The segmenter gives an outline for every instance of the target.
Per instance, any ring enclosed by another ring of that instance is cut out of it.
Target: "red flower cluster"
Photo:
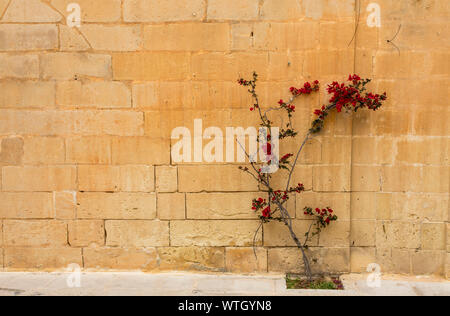
[[[238,80],[238,84],[242,85],[243,86],[247,86],[252,82],[243,79],[241,78],[239,79]]]
[[[253,200],[252,205],[252,210],[256,211],[262,208],[266,205],[266,200],[261,198]]]
[[[303,87],[304,88],[297,89],[299,88],[291,87],[290,89],[291,93],[295,96],[298,96],[304,94],[310,95],[313,91],[318,91],[319,89],[319,81],[317,80],[315,80],[312,85],[310,82],[306,82]]]
[[[280,163],[286,163],[290,162],[287,160],[290,159],[293,155],[294,154],[290,154],[290,153],[285,155],[280,159]]]
[[[305,191],[305,188],[303,184],[301,183],[300,183],[296,186],[298,187],[292,188],[291,187],[291,192],[301,193],[301,192]]]
[[[370,80],[366,80],[362,81],[360,77],[356,75],[350,75],[348,80],[352,82],[351,86],[344,83],[340,84],[337,81],[328,86],[327,90],[332,96],[329,102],[336,105],[337,112],[341,112],[343,108],[351,109],[353,108],[355,112],[360,108],[366,107],[372,110],[376,110],[382,105],[380,101],[383,101],[387,99],[386,92],[382,95],[367,93],[363,96],[362,94]]]
[[[262,198],[257,198],[259,199],[254,199],[252,203],[252,210],[257,211],[261,211],[262,216],[260,217],[262,218],[269,219],[271,216],[272,212],[270,206],[269,207],[266,200]]]
[[[295,112],[296,107],[294,105],[286,103],[282,100],[281,99],[278,103],[281,107],[282,108],[286,109],[289,114],[293,112]]]
[[[269,206],[265,208],[262,213],[262,216],[266,218],[270,218],[271,214],[271,210]]]
[[[323,120],[325,117],[325,115],[326,107],[324,106],[321,107],[323,108],[315,110],[314,114],[318,116],[319,116],[319,118]]]
[[[344,83],[333,82],[332,84],[327,86],[327,92],[332,95],[329,101],[331,105],[327,107],[325,105],[320,109],[315,110],[314,114],[318,117],[313,123],[313,127],[311,128],[311,132],[316,133],[322,129],[324,125],[324,121],[329,111],[335,107],[339,113],[344,109],[351,110],[355,112],[359,109],[363,108],[367,108],[374,111],[380,108],[387,97],[386,92],[382,95],[365,92],[366,90],[366,85],[372,80],[366,79],[361,79],[361,77],[355,74],[356,75],[350,75],[348,80],[352,83],[348,85]]]
[[[348,80],[348,81],[352,81],[355,86],[361,79],[361,77],[355,74],[353,75],[350,74]]]
[[[274,196],[272,197],[272,201],[274,202],[278,200],[279,201],[284,201],[289,199],[288,193],[285,191],[283,192],[280,190],[274,192]]]
[[[319,223],[320,224],[324,227],[325,227],[331,223],[333,221],[335,221],[339,218],[335,215],[333,215],[334,211],[330,208],[328,207],[324,209],[316,208],[315,210],[315,214],[312,209],[307,207],[306,206],[304,214],[307,215],[312,216],[316,216],[317,219]]]

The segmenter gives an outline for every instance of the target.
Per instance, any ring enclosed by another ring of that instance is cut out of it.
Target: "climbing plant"
[[[333,82],[327,86],[327,91],[330,96],[329,102],[314,112],[315,117],[304,139],[299,144],[299,150],[295,153],[287,153],[279,158],[274,153],[274,148],[283,140],[290,138],[296,138],[299,134],[294,126],[292,118],[296,108],[294,102],[298,98],[316,93],[320,90],[320,81],[306,82],[301,88],[290,87],[291,96],[289,101],[280,100],[275,107],[265,108],[261,105],[257,90],[258,75],[255,71],[251,80],[240,78],[237,83],[247,88],[253,99],[250,111],[258,115],[262,129],[269,132],[258,137],[259,146],[266,156],[265,164],[276,162],[279,168],[279,172],[286,171],[286,185],[284,190],[278,190],[274,187],[272,179],[273,175],[264,168],[264,163],[255,162],[254,159],[250,159],[250,167],[238,167],[244,172],[250,175],[263,189],[265,196],[254,199],[251,206],[261,221],[260,225],[255,234],[255,239],[262,226],[272,221],[278,221],[286,225],[291,237],[301,253],[307,277],[312,281],[312,272],[309,258],[307,252],[308,244],[313,236],[317,235],[338,219],[334,210],[329,207],[305,207],[304,214],[313,219],[311,224],[301,240],[293,228],[293,220],[289,212],[287,203],[293,194],[300,194],[305,191],[305,186],[301,183],[293,185],[292,180],[293,173],[301,158],[301,154],[310,139],[319,134],[325,127],[326,119],[332,111],[340,112],[356,112],[362,109],[366,109],[375,111],[379,109],[387,98],[386,92],[380,95],[368,91],[367,86],[372,80],[364,79],[357,75],[350,75],[345,83]],[[276,141],[272,138],[271,130],[274,124],[269,115],[275,111],[282,111],[287,117],[286,125],[282,126]],[[252,157],[249,152],[245,152],[248,158]]]

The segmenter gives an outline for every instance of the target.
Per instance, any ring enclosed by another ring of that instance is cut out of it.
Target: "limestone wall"
[[[251,101],[243,88],[235,83],[239,75],[249,77],[254,69],[260,74],[260,97],[266,106],[289,96],[288,87],[317,79],[324,83],[346,79],[351,72],[375,79],[371,88],[389,95],[388,104],[379,112],[331,117],[324,132],[310,143],[295,174],[295,183],[302,182],[308,191],[291,202],[290,207],[299,236],[308,223],[303,216],[304,205],[333,207],[341,219],[312,243],[311,253],[317,260],[314,271],[363,272],[369,263],[378,263],[384,273],[450,275],[449,176],[450,131],[449,116],[449,29],[450,5],[448,0],[41,0],[0,0],[0,156],[1,178],[0,207],[0,270],[58,270],[74,263],[88,269],[228,271],[235,273],[272,272],[302,272],[301,260],[282,224],[273,223],[258,234],[257,260],[251,247],[258,220],[250,208],[251,199],[259,195],[257,186],[237,169],[238,164],[172,164],[170,131],[179,125],[193,129],[194,118],[203,119],[203,127],[255,126],[257,121],[248,110]],[[328,100],[325,93],[299,100],[294,120],[303,135],[307,130],[314,110]],[[81,28],[67,26],[67,6],[72,3],[81,5]],[[381,6],[381,27],[369,27],[367,7],[373,2]]]

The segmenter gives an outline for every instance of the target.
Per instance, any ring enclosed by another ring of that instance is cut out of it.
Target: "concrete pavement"
[[[375,288],[368,287],[366,282],[367,276],[361,275],[348,275],[342,277],[345,289],[341,291],[287,290],[284,275],[264,275],[252,276],[195,274],[183,273],[149,274],[129,272],[131,273],[84,273],[80,274],[58,273],[0,273],[0,296],[109,296],[113,295],[124,296],[204,296],[224,295],[239,296],[295,296],[299,295],[308,296],[329,295],[327,296],[374,295],[441,296],[450,296],[450,282],[440,279],[393,276],[383,278],[379,287]]]

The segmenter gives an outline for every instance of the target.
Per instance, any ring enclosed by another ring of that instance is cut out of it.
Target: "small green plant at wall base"
[[[321,279],[310,281],[304,279],[294,278],[288,276],[286,279],[286,283],[287,289],[300,289],[323,290],[343,290],[344,287],[341,281],[337,278],[331,278],[331,280]]]
[[[329,103],[314,111],[316,117],[309,129],[304,140],[300,143],[297,153],[287,153],[280,158],[274,155],[274,146],[279,143],[274,141],[270,132],[264,138],[258,137],[259,146],[267,157],[266,161],[270,163],[276,160],[279,166],[279,172],[287,171],[286,180],[286,188],[282,190],[275,190],[271,173],[264,172],[263,166],[250,159],[251,167],[238,167],[244,172],[250,175],[266,192],[266,196],[254,199],[251,206],[258,216],[261,222],[255,234],[254,240],[264,224],[274,220],[286,225],[292,238],[301,252],[306,274],[310,283],[312,282],[312,272],[309,258],[307,254],[308,244],[312,237],[317,235],[338,219],[334,210],[329,207],[306,207],[303,214],[313,219],[309,229],[305,232],[303,242],[299,239],[293,228],[293,221],[288,210],[287,202],[293,194],[300,194],[306,190],[302,183],[291,185],[293,173],[299,161],[301,153],[310,139],[321,132],[325,127],[326,119],[332,111],[343,112],[356,112],[361,109],[378,110],[387,98],[386,93],[380,95],[367,91],[367,86],[372,80],[364,79],[357,75],[350,75],[346,83],[333,82],[326,88],[330,96]],[[249,110],[259,116],[260,126],[271,132],[274,124],[268,114],[280,111],[287,116],[287,123],[280,128],[279,141],[290,138],[295,138],[299,135],[293,124],[292,118],[296,108],[294,104],[296,99],[320,91],[320,81],[307,82],[300,88],[290,87],[291,96],[289,101],[280,100],[275,107],[266,108],[261,105],[257,92],[258,75],[255,71],[251,80],[240,78],[237,83],[247,88],[253,99],[253,103]],[[253,157],[254,153],[246,153],[248,158]]]

